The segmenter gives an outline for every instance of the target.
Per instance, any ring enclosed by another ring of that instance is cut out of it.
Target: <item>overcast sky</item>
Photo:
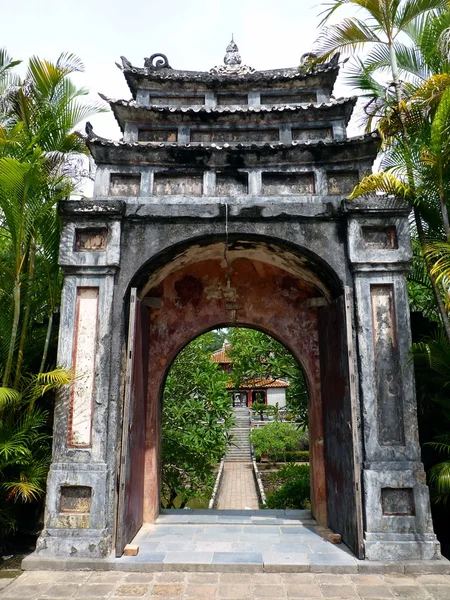
[[[136,66],[143,66],[143,58],[158,52],[165,53],[174,69],[205,70],[222,63],[225,49],[233,33],[244,63],[258,69],[266,69],[297,66],[301,55],[311,50],[318,33],[319,13],[324,9],[319,0],[78,0],[1,0],[2,34],[0,44],[16,59],[27,60],[32,54],[55,60],[61,52],[69,51],[78,55],[85,64],[85,73],[76,76],[76,83],[91,90],[93,99],[98,91],[109,97],[127,99],[131,97],[123,76],[115,64],[123,54]],[[117,139],[121,134],[111,113],[91,118],[96,134]],[[335,89],[335,96],[351,95],[351,89],[339,82]]]

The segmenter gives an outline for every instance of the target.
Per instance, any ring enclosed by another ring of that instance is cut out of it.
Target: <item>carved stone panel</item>
[[[414,516],[415,514],[414,494],[412,488],[383,488],[381,491],[382,506],[383,516]]]
[[[305,93],[285,94],[287,93],[269,94],[261,94],[261,104],[268,105],[283,105],[303,103],[313,103],[317,101],[317,96],[316,92],[303,92]]]
[[[279,128],[273,128],[271,129],[222,129],[200,130],[191,129],[190,141],[203,143],[214,142],[226,143],[253,142],[268,142],[279,141]]]
[[[313,140],[322,139],[332,139],[333,135],[332,127],[308,128],[302,128],[296,127],[292,129],[292,140],[295,141]]]
[[[107,244],[107,238],[108,232],[107,228],[102,228],[98,229],[77,229],[75,233],[75,252],[100,252],[106,250]]]
[[[178,131],[171,129],[159,129],[143,128],[139,128],[138,133],[138,141],[147,142],[176,142],[178,138]]]
[[[70,406],[69,431],[68,441],[69,446],[88,447],[91,443],[91,437],[95,367],[95,361],[98,315],[98,307],[99,287],[79,287],[77,291],[76,319],[74,337],[74,344],[72,366],[76,379],[71,389]]]
[[[404,434],[403,405],[402,390],[402,366],[400,362],[397,338],[393,284],[385,285],[371,285],[370,289],[371,295],[375,366],[375,372],[378,412],[378,425],[379,441],[381,445],[405,445]]]
[[[89,513],[91,508],[92,496],[92,488],[88,486],[61,486],[60,512],[65,513]]]
[[[171,195],[180,195],[199,196],[203,194],[203,174],[178,173],[174,174],[170,173],[155,173],[154,180],[153,194],[158,196]]]
[[[182,106],[201,105],[205,105],[205,96],[190,95],[176,96],[160,96],[150,95],[150,104],[157,106]]]
[[[221,196],[231,196],[244,195],[248,194],[248,173],[239,173],[237,172],[232,174],[224,173],[216,173],[216,195]]]
[[[262,191],[264,195],[294,195],[315,194],[315,184],[314,173],[310,172],[304,173],[262,173]]]
[[[140,192],[141,174],[134,174],[114,173],[110,175],[109,196],[139,196]]]
[[[331,171],[327,173],[328,181],[328,193],[331,195],[346,195],[350,194],[355,186],[358,182],[358,171]]]
[[[365,248],[374,249],[392,250],[398,248],[398,244],[395,226],[385,227],[362,226],[362,232],[363,244]]]
[[[221,106],[222,105],[248,105],[248,94],[228,93],[223,94],[219,93],[217,96],[217,105]]]

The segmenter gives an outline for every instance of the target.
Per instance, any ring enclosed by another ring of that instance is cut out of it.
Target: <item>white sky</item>
[[[319,0],[69,0],[0,0],[0,12],[2,23],[0,46],[5,47],[13,58],[26,61],[32,55],[55,60],[61,52],[69,51],[78,55],[84,62],[86,71],[73,78],[78,85],[90,88],[94,100],[98,91],[109,97],[130,99],[131,95],[122,74],[114,64],[123,54],[136,66],[143,66],[143,58],[157,52],[165,53],[174,69],[205,70],[222,63],[226,47],[233,33],[244,63],[258,69],[266,69],[297,66],[301,55],[311,50],[318,33],[319,13],[324,9]],[[121,134],[111,113],[95,116],[90,119],[98,135],[118,140]],[[350,88],[342,84],[342,74],[334,92],[335,96],[352,95]],[[340,11],[339,20],[346,14]]]

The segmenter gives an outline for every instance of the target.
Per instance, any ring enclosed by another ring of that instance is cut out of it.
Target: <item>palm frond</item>
[[[321,27],[333,16],[333,14],[343,6],[350,5],[357,9],[364,9],[366,12],[365,16],[370,17],[381,23],[383,16],[380,4],[378,0],[330,0],[332,1],[322,3],[322,6],[326,7],[319,16],[323,16],[321,21],[318,26]]]
[[[352,193],[348,198],[353,199],[368,194],[376,194],[381,193],[398,198],[410,200],[412,195],[411,191],[408,185],[398,179],[388,172],[381,172],[368,175],[362,179],[360,183],[356,185]]]
[[[19,391],[10,388],[0,387],[0,411],[6,406],[11,403],[18,403],[21,399],[21,395]]]
[[[394,23],[397,29],[401,32],[410,23],[419,17],[434,10],[444,10],[448,8],[448,0],[407,0],[409,1],[399,5],[399,9],[395,16]]]
[[[363,22],[357,19],[345,19],[337,24],[326,27],[320,34],[315,44],[315,51],[319,53],[322,58],[327,58],[337,51],[345,53],[356,52],[362,48],[368,43],[383,44],[383,40],[379,38],[372,28]]]
[[[436,464],[429,470],[429,479],[432,490],[432,499],[436,502],[446,503],[450,498],[450,460]]]

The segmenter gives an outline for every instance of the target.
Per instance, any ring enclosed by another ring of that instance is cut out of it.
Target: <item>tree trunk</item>
[[[44,372],[50,342],[51,338],[51,334],[53,325],[53,308],[50,313],[46,336],[41,363],[40,365],[39,372],[42,373]]]
[[[20,381],[25,345],[28,331],[28,327],[31,311],[31,303],[32,289],[34,278],[35,266],[36,244],[34,239],[31,244],[30,251],[28,272],[27,293],[27,297],[24,316],[23,320],[18,352],[14,384],[14,388],[18,389]]]
[[[4,387],[8,387],[12,366],[16,343],[20,314],[20,305],[21,287],[19,275],[16,275],[13,296],[14,309],[13,312],[13,319],[9,349],[3,377],[2,386]]]

